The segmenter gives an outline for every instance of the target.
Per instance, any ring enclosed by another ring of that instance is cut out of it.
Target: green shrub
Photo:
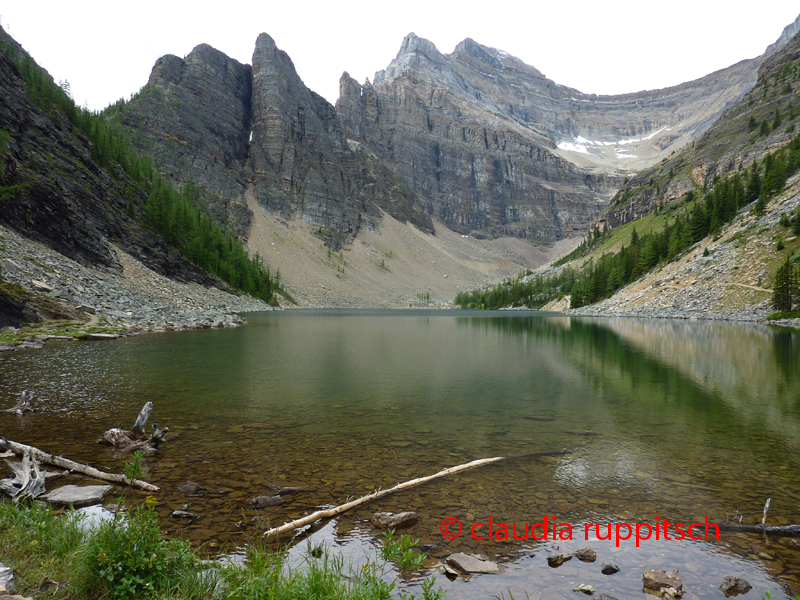
[[[185,574],[196,571],[197,557],[191,552],[189,542],[177,540],[163,540],[158,524],[158,517],[153,508],[155,500],[148,497],[146,503],[129,511],[118,513],[114,519],[103,523],[80,551],[76,584],[80,593],[89,597],[103,597],[122,599],[151,594],[174,586],[176,580]]]

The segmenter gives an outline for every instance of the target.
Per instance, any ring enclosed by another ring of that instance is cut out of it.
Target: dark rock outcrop
[[[133,134],[144,150],[151,154],[164,174],[178,187],[191,182],[204,188],[206,202],[219,219],[230,221],[234,229],[241,234],[247,233],[251,218],[246,208],[244,199],[245,181],[244,168],[249,152],[252,70],[250,65],[243,65],[208,45],[200,44],[184,60],[174,55],[165,55],[156,61],[147,84],[122,108],[120,120]]]
[[[129,213],[142,209],[144,197],[126,195],[125,189],[132,184],[121,171],[110,174],[92,159],[90,143],[55,106],[45,113],[26,96],[26,85],[8,52],[13,52],[22,59],[24,51],[0,28],[0,41],[5,49],[0,55],[0,130],[10,133],[3,159],[2,186],[22,186],[2,202],[0,222],[27,237],[35,240],[84,265],[100,266],[119,272],[121,267],[109,243],[114,243],[155,271],[178,281],[208,283],[213,282],[206,274],[187,261],[161,238],[139,226]]]

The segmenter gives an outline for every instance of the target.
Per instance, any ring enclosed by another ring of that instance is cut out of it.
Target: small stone
[[[268,491],[274,495],[279,495],[279,496],[295,494],[302,492],[304,489],[300,487],[289,487],[274,485],[267,485],[266,488]]]
[[[748,581],[735,576],[726,576],[723,581],[723,582],[719,587],[723,592],[726,597],[735,596],[740,594],[744,594],[751,590],[752,588]]]
[[[376,512],[373,516],[373,524],[378,527],[384,529],[396,529],[409,526],[418,520],[418,514],[413,511],[400,512],[402,513],[380,512]]]
[[[573,588],[573,591],[581,592],[588,595],[593,595],[596,590],[590,585],[584,584],[580,584]]]
[[[680,597],[683,593],[682,582],[678,576],[678,571],[663,572],[649,569],[644,572],[643,579],[643,586],[645,590],[650,590],[663,593],[665,597],[669,594],[673,597]]]
[[[597,560],[597,555],[595,551],[589,548],[584,548],[576,551],[572,554],[582,562],[593,562]]]
[[[171,512],[169,516],[173,518],[184,519],[197,520],[201,518],[200,515],[195,514],[184,510],[176,510]]]
[[[550,567],[555,568],[560,567],[563,563],[572,559],[572,555],[566,554],[560,553],[562,554],[552,554],[548,556],[547,560]]]
[[[182,494],[195,494],[204,489],[202,486],[194,482],[186,481],[178,486],[177,491]]]
[[[272,506],[276,506],[281,504],[285,501],[280,497],[282,496],[261,496],[253,498],[250,503],[255,509],[260,509]]]
[[[43,281],[39,280],[32,280],[31,285],[32,289],[37,292],[48,293],[53,291],[53,288]]]
[[[461,553],[451,554],[447,559],[447,563],[459,570],[466,573],[497,573],[501,570],[498,565],[488,560],[483,560],[476,555]]]
[[[601,568],[601,572],[606,575],[611,575],[616,573],[620,571],[620,569],[618,565],[611,563],[603,563]]]

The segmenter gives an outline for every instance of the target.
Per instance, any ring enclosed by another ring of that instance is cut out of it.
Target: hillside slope
[[[266,308],[266,303],[240,299],[229,286],[206,272],[184,256],[166,237],[145,226],[155,195],[164,201],[168,191],[156,181],[145,179],[147,160],[126,152],[124,144],[92,114],[78,110],[71,100],[13,39],[0,30],[0,229],[0,323],[15,328],[22,323],[57,317],[103,325],[116,331],[171,327],[195,327],[232,322],[226,315],[236,306]],[[195,309],[193,314],[173,312],[178,307]],[[13,333],[1,336],[7,341],[20,337]],[[139,284],[128,281],[135,271]]]

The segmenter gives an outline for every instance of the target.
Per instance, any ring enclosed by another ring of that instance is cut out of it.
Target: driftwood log
[[[140,412],[131,431],[126,431],[120,428],[114,428],[107,431],[98,439],[97,443],[110,445],[125,452],[134,452],[138,451],[146,454],[155,452],[159,445],[165,441],[165,436],[169,431],[168,427],[159,430],[157,422],[152,428],[152,433],[149,437],[143,432],[154,405],[148,401]]]
[[[34,412],[35,410],[32,404],[32,393],[27,391],[23,391],[17,404],[13,407],[9,409],[5,409],[2,411],[22,415],[30,412]]]
[[[477,460],[440,471],[434,474],[405,482],[385,490],[378,490],[355,500],[332,508],[315,512],[305,517],[290,522],[276,528],[271,528],[264,533],[262,537],[276,537],[314,522],[319,519],[332,517],[345,512],[357,506],[383,497],[403,489],[409,488],[444,476],[503,460],[511,457],[494,457]]]
[[[45,476],[39,469],[38,462],[32,451],[25,451],[22,455],[22,459],[20,463],[6,462],[14,474],[14,478],[0,480],[0,491],[11,497],[13,502],[15,503],[28,498],[33,499],[42,494],[45,490]]]
[[[83,474],[93,478],[123,485],[129,485],[147,491],[158,492],[160,488],[144,481],[138,480],[130,480],[123,475],[107,473],[92,467],[66,459],[60,456],[54,456],[34,447],[0,438],[0,449],[9,450],[20,456],[24,456],[29,451],[31,456],[36,458],[39,462],[56,466]]]

